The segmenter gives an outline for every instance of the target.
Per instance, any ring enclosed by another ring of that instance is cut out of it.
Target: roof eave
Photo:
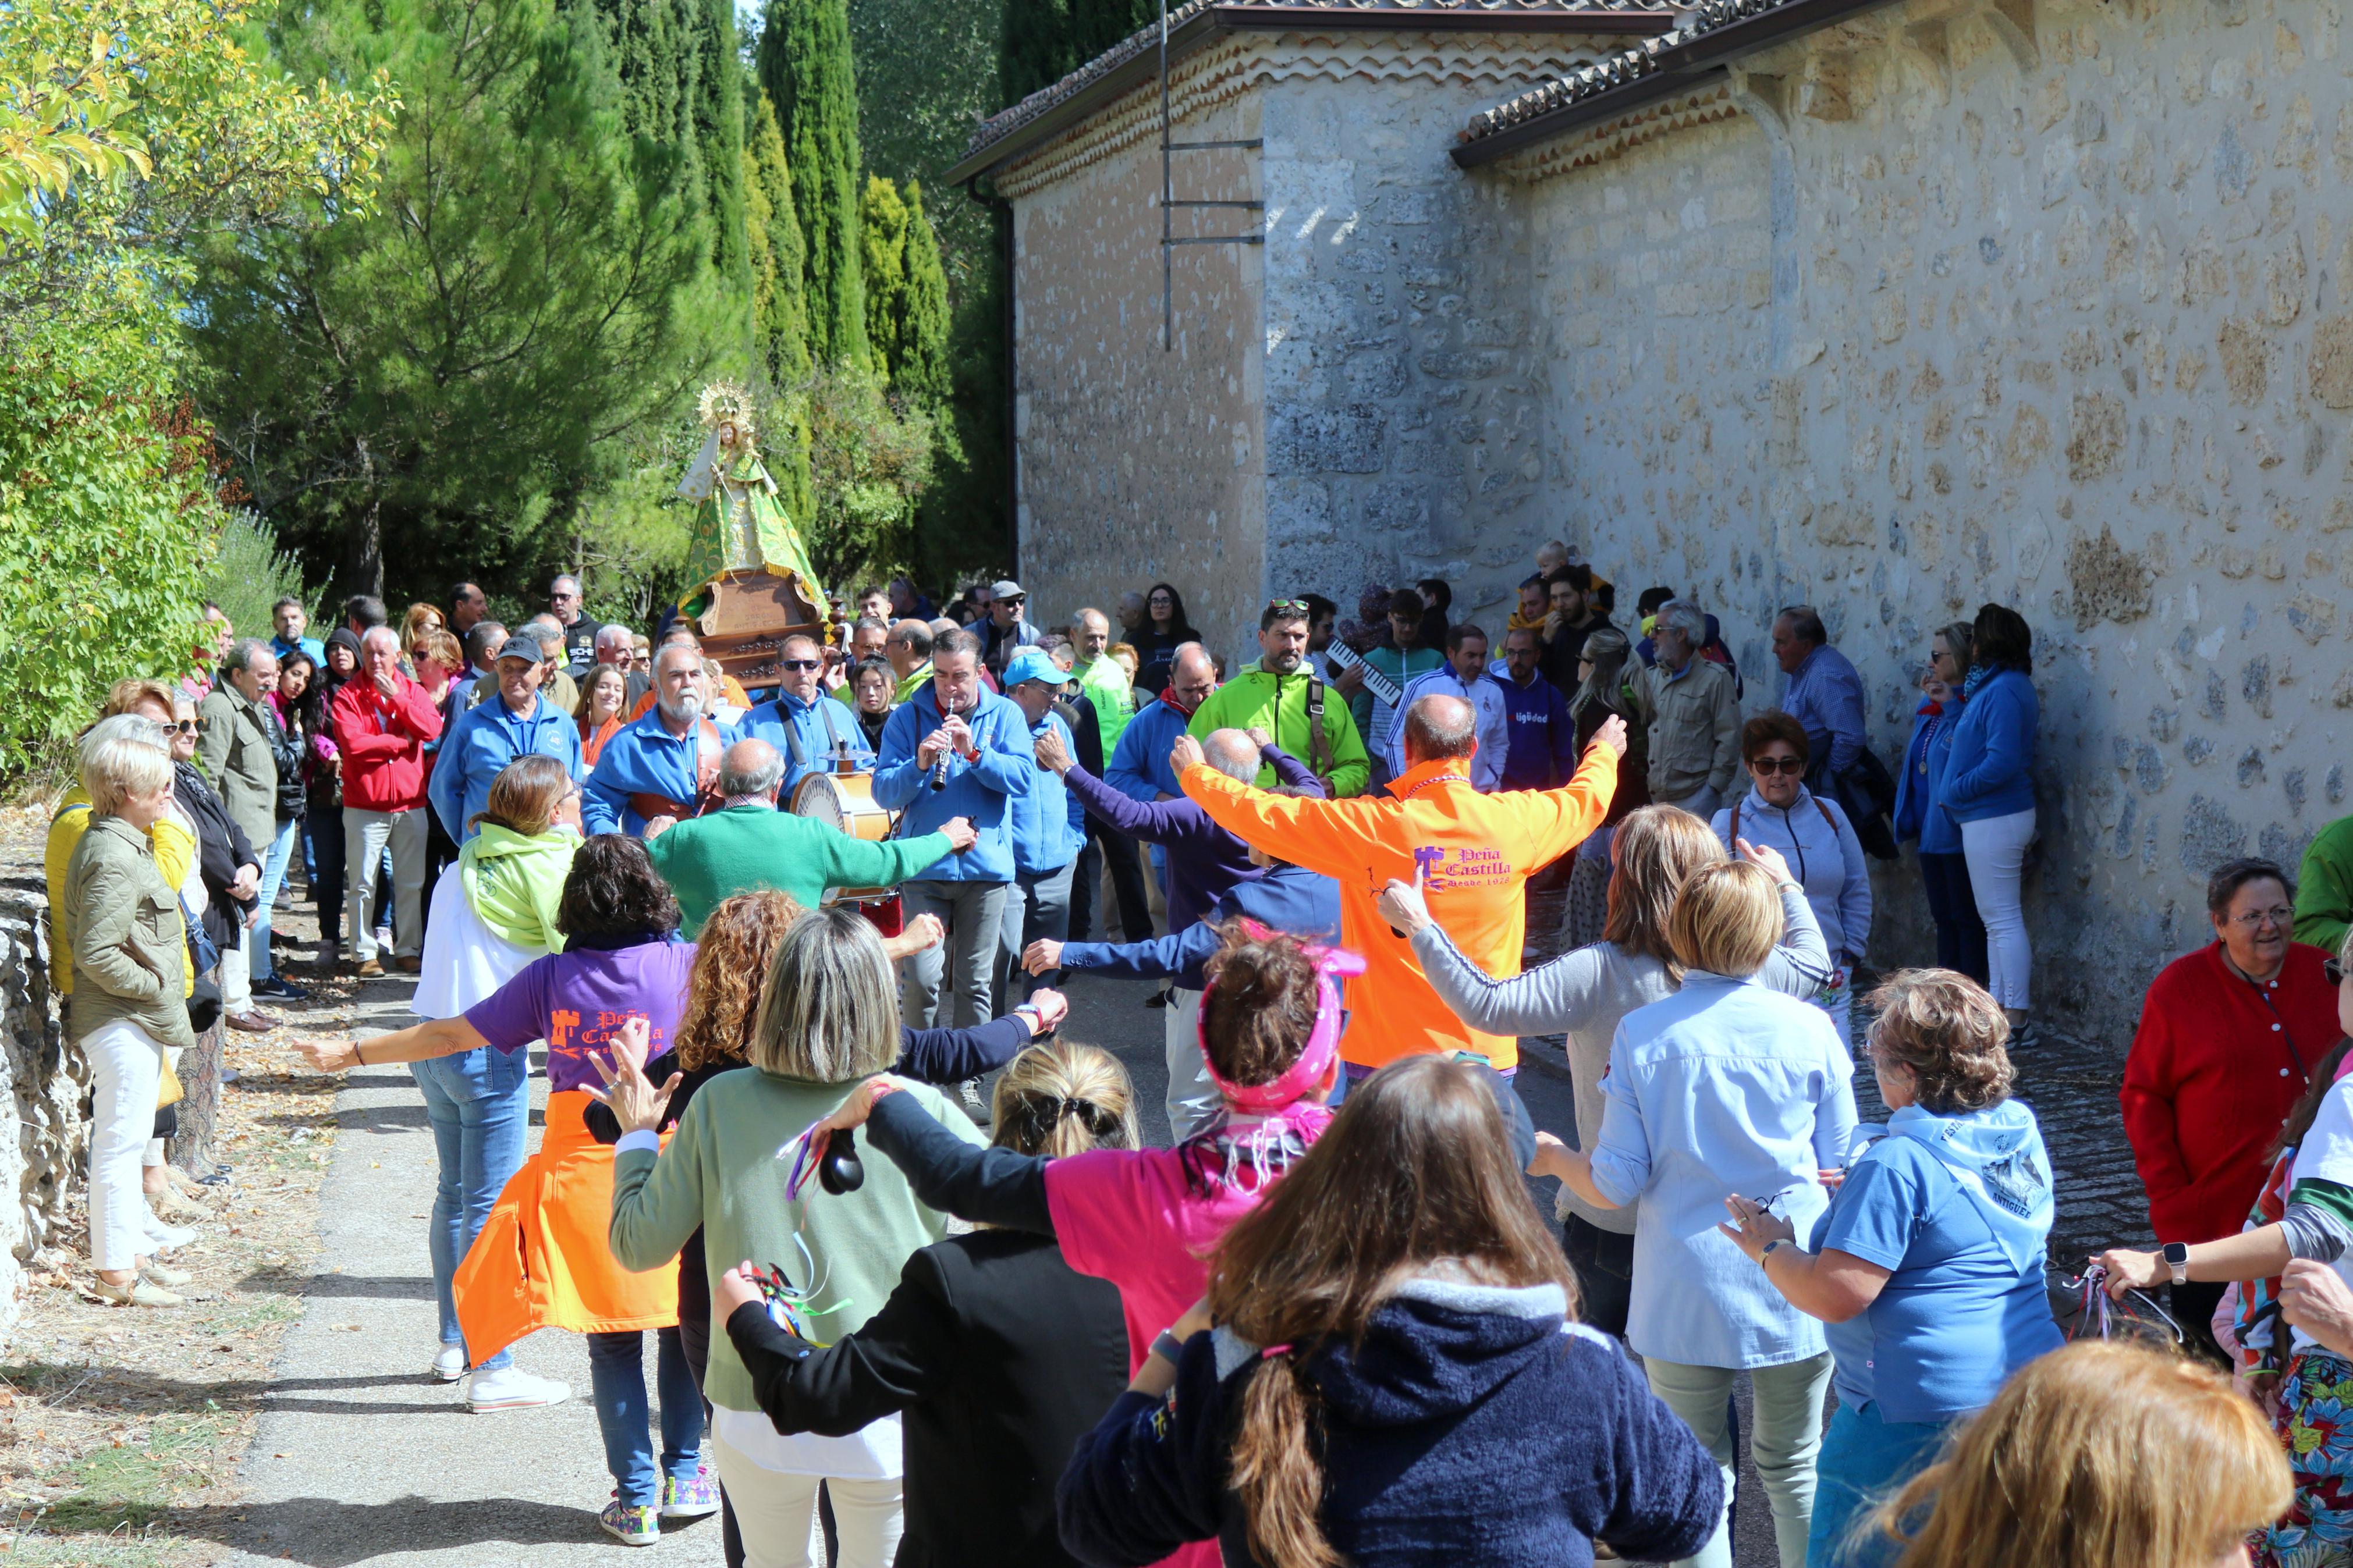
[[[1169,64],[1236,31],[1314,32],[1377,30],[1398,32],[1461,32],[1653,37],[1672,29],[1673,16],[1647,11],[1457,11],[1375,7],[1253,5],[1209,7],[1171,28],[1168,42]],[[955,185],[987,175],[1097,113],[1103,106],[1158,75],[1158,49],[1148,48],[1001,138],[967,154],[941,178]]]
[[[1712,30],[1660,52],[1652,69],[1620,86],[1550,110],[1451,149],[1451,156],[1458,166],[1468,170],[1488,164],[1534,145],[1619,116],[1712,81],[1732,60],[1887,4],[1892,0],[1788,0],[1768,11]]]

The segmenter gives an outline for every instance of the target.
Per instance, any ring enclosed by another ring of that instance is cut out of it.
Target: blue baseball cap
[[[1008,691],[1014,687],[1027,681],[1037,680],[1057,689],[1067,683],[1071,678],[1046,652],[1035,647],[1023,647],[1010,658],[1001,679],[1002,687]]]

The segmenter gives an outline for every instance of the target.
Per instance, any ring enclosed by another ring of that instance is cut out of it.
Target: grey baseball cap
[[[1023,590],[1018,583],[1008,579],[997,581],[991,584],[990,592],[992,599],[1000,599],[1018,596],[1026,596]]]

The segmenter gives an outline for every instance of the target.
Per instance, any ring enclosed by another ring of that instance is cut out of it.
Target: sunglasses
[[[807,671],[822,668],[822,661],[816,659],[786,659],[779,661],[779,668],[790,671]]]
[[[1268,608],[1272,611],[1303,616],[1309,613],[1309,607],[1304,601],[1294,599],[1275,599],[1269,602]]]
[[[993,603],[1007,605],[1018,607],[1026,605],[1027,600],[1027,595],[1008,595],[993,601]]]
[[[2342,984],[2344,977],[2344,970],[2341,962],[2332,958],[2324,962],[2324,976],[2330,986],[2338,986]]]
[[[201,732],[203,726],[201,721],[192,720],[184,720],[164,725],[165,729],[185,734],[194,734]]]
[[[1785,775],[1800,775],[1806,771],[1807,763],[1803,759],[1785,756],[1778,758],[1760,758],[1752,760],[1749,765],[1753,771],[1760,774],[1769,774],[1777,772]]]

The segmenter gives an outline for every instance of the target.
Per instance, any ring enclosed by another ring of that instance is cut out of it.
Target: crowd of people
[[[1761,708],[1715,615],[1662,585],[1620,626],[1614,584],[1548,543],[1494,638],[1436,581],[1266,604],[1251,658],[1229,669],[1166,582],[1040,628],[1018,582],[977,585],[939,615],[905,578],[857,594],[827,633],[783,639],[770,688],[748,691],[677,618],[639,634],[590,618],[574,577],[511,630],[474,584],[400,617],[358,595],[322,643],[290,599],[265,642],[217,615],[186,679],[120,682],[87,733],[48,841],[58,990],[94,1082],[89,1206],[93,1291],[125,1307],[171,1308],[200,1210],[164,1163],[180,1056],[206,1027],[266,1032],[303,995],[270,917],[304,880],[322,932],[312,967],[417,975],[412,1027],[298,1047],[320,1069],[407,1066],[435,1133],[438,1184],[428,1228],[439,1334],[422,1367],[483,1414],[545,1407],[572,1391],[514,1364],[511,1346],[541,1327],[584,1333],[612,1493],[598,1521],[627,1544],[715,1512],[730,1563],[1377,1565],[1577,1563],[1616,1555],[1729,1568],[1733,1483],[1746,1442],[1782,1565],[2353,1563],[2353,1444],[2335,1416],[2353,1358],[2353,1090],[2337,1091],[2353,1027],[2353,826],[2321,833],[2299,869],[2234,860],[2207,889],[2214,940],[2156,976],[2125,1073],[2122,1107],[2162,1249],[2103,1254],[2094,1286],[2168,1296],[2184,1353],[2066,1340],[2045,1277],[2060,1178],[2012,1060],[2035,1046],[2022,891],[2036,828],[2031,628],[1999,604],[1934,634],[1908,747],[1892,769],[1872,752],[1863,679],[1805,605],[1761,627],[1780,682]],[[1068,974],[1158,978],[1168,1089],[1154,1110],[1111,1054],[1061,1037]],[[1874,944],[1872,865],[1915,843],[1936,963],[1899,968]],[[1537,1129],[1514,1087],[1524,1039],[1558,1034],[1575,1087],[1573,1127]],[[864,838],[794,807],[852,773],[891,827]],[[1852,1082],[1859,1048],[1888,1120],[1863,1126]],[[530,1148],[532,1049],[544,1049],[544,1135]],[[1531,1202],[1529,1179],[1558,1182],[1557,1231]]]

